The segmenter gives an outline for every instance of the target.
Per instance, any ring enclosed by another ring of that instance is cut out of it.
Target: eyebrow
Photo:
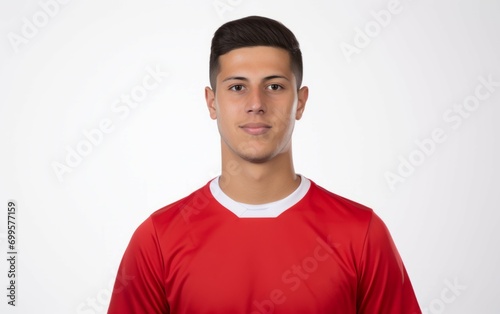
[[[230,80],[234,80],[249,81],[249,79],[245,77],[237,76],[232,76],[224,79],[222,82],[225,82]],[[287,77],[280,75],[271,75],[264,78],[263,81],[266,81],[279,78],[282,79],[286,79],[284,80],[290,81]]]

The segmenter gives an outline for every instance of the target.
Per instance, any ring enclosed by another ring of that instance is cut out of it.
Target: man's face
[[[216,119],[221,137],[223,156],[233,159],[237,158],[256,163],[266,162],[283,153],[291,153],[291,137],[295,121],[301,118],[308,95],[307,86],[297,90],[295,77],[291,69],[290,56],[286,50],[279,48],[260,46],[235,49],[219,57],[220,71],[217,77],[216,92],[207,87],[205,93],[208,108],[212,119]]]

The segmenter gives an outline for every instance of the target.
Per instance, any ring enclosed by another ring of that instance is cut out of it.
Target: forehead
[[[236,74],[257,75],[269,75],[270,72],[274,72],[284,75],[291,75],[291,61],[290,56],[287,50],[281,48],[262,46],[256,46],[254,47],[247,47],[234,49],[227,53],[219,57],[219,78],[228,75]]]

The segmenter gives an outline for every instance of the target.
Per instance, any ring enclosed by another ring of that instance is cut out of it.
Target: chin
[[[259,164],[264,163],[272,159],[272,157],[271,155],[261,156],[256,156],[240,155],[241,158],[246,161],[253,163]]]

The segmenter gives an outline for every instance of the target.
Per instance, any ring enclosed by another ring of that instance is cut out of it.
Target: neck
[[[300,177],[296,175],[294,168],[291,149],[274,157],[272,160],[261,163],[254,163],[238,158],[231,154],[222,153],[222,173],[219,182],[221,188],[224,193],[234,200],[238,202],[250,204],[262,204],[276,201],[284,198],[293,192],[300,184]]]

